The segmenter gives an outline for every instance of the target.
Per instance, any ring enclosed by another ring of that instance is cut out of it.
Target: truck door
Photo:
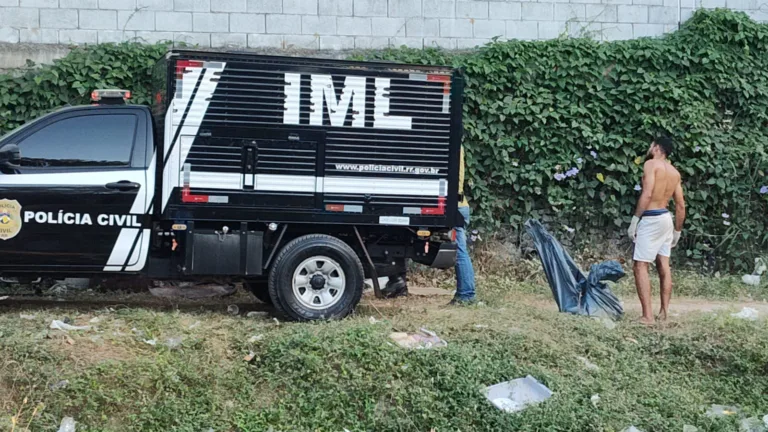
[[[149,222],[145,217],[153,192],[147,190],[150,161],[151,125],[147,108],[130,106],[109,108],[93,106],[69,109],[51,114],[5,137],[0,145],[0,179],[0,227],[0,271],[66,272],[122,271],[141,260],[142,243],[147,241],[145,228]],[[18,152],[11,163],[3,152],[9,147]],[[3,231],[3,219],[7,228]]]

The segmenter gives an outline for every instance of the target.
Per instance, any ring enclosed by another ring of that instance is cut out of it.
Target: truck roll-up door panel
[[[259,207],[281,206],[288,207],[319,208],[321,204],[314,199],[316,193],[322,193],[322,181],[318,182],[318,174],[322,174],[322,165],[318,156],[323,151],[324,134],[311,131],[269,130],[207,129],[200,129],[198,136],[181,135],[177,141],[180,146],[177,160],[175,151],[171,151],[168,163],[178,166],[177,184],[183,189],[187,187],[193,196],[217,196],[214,201],[203,199],[205,203],[229,204],[236,198],[250,206]],[[241,138],[249,134],[255,138]]]

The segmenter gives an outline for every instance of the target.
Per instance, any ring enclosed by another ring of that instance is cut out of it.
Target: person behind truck
[[[455,266],[456,278],[456,292],[453,299],[449,304],[456,305],[472,304],[476,301],[475,286],[475,278],[473,266],[468,252],[467,243],[467,231],[470,221],[470,209],[464,193],[465,164],[464,157],[464,150],[462,146],[460,156],[459,185],[459,201],[458,208],[459,212],[463,218],[463,225],[456,228],[457,257]]]
[[[462,146],[460,154],[459,187],[459,199],[458,210],[462,217],[461,226],[456,227],[457,254],[455,267],[456,279],[456,293],[450,303],[452,305],[462,305],[471,304],[476,302],[474,269],[467,249],[467,231],[470,221],[470,210],[467,199],[464,195],[464,179],[465,173],[464,150]],[[385,298],[394,298],[408,295],[407,281],[405,274],[390,276],[388,282],[382,290]]]

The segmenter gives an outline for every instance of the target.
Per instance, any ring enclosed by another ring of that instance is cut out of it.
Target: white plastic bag
[[[76,424],[75,420],[71,417],[66,417],[62,419],[58,432],[75,432],[76,428]]]
[[[63,322],[59,320],[53,320],[50,326],[51,329],[56,329],[66,331],[90,330],[92,328],[89,326],[74,326]]]
[[[732,317],[754,321],[758,319],[759,314],[757,310],[749,307],[744,307],[739,313],[735,313],[731,314]]]

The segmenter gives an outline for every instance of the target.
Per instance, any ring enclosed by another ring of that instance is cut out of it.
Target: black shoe
[[[404,297],[408,295],[408,291],[406,279],[400,275],[395,277],[390,277],[389,280],[385,286],[381,291],[384,298],[391,298]]]

